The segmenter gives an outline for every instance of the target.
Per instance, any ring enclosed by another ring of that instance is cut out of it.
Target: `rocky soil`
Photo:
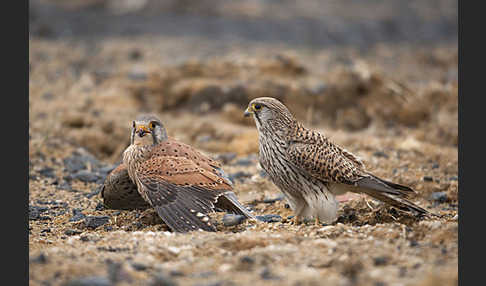
[[[183,34],[112,34],[97,38],[65,36],[58,26],[46,27],[40,3],[57,1],[33,1],[29,53],[29,279],[33,285],[458,285],[458,119],[457,40],[445,41],[440,37],[429,43],[383,41],[363,50],[363,45],[315,43],[309,46],[251,39],[223,44],[213,38]],[[281,99],[297,117],[308,126],[320,130],[334,141],[362,158],[369,170],[380,176],[413,187],[419,193],[411,199],[439,217],[417,218],[363,196],[342,196],[338,221],[331,225],[293,225],[289,220],[293,214],[278,190],[265,176],[258,164],[257,134],[252,120],[241,116],[248,102],[257,96],[272,96]],[[170,136],[192,145],[221,162],[235,184],[235,194],[263,221],[240,221],[238,217],[217,213],[210,215],[219,230],[215,233],[197,232],[186,234],[172,234],[152,210],[115,210],[105,207],[100,196],[100,186],[108,173],[120,162],[122,152],[128,146],[130,121],[140,112],[154,112],[163,120]],[[272,7],[246,4],[242,1],[231,1],[233,5],[203,11],[212,15],[226,11],[225,17],[256,18],[272,15]],[[159,9],[175,10],[186,18],[196,12],[164,7]],[[64,16],[79,8],[74,0]],[[104,8],[116,9],[111,0]],[[90,12],[102,9],[92,3]],[[310,10],[297,10],[310,17]],[[347,5],[359,5],[351,0]],[[388,10],[377,12],[378,17]]]

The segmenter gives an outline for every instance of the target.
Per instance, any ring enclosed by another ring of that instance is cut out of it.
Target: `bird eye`
[[[260,110],[262,106],[259,104],[254,104],[253,108],[255,109],[253,110]]]
[[[152,129],[154,129],[156,124],[155,122],[150,122],[149,124],[149,128]]]

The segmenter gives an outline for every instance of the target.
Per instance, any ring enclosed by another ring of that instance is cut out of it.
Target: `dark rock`
[[[431,167],[433,169],[435,169],[439,168],[439,164],[437,163],[433,163]]]
[[[54,97],[52,93],[48,92],[47,92],[43,94],[42,97],[44,100],[49,101],[53,99]]]
[[[50,218],[43,216],[40,214],[48,210],[48,208],[47,207],[33,206],[29,206],[29,220],[37,220],[50,219]]]
[[[222,219],[223,225],[226,226],[233,226],[238,225],[244,222],[246,218],[246,217],[242,215],[232,214],[225,214]]]
[[[81,231],[72,229],[68,229],[64,231],[64,235],[65,234],[69,236],[80,234],[83,232]]]
[[[85,218],[86,216],[82,213],[80,209],[73,209],[73,218],[72,216],[69,220],[70,222],[74,222],[79,221]]]
[[[102,187],[101,185],[97,187],[93,190],[93,191],[87,194],[86,195],[87,198],[90,198],[94,196],[99,194],[101,191]]]
[[[147,270],[148,267],[145,264],[134,262],[132,263],[131,264],[132,268],[136,270],[137,271],[143,271]]]
[[[270,203],[268,204],[274,203],[278,201],[283,200],[285,198],[283,194],[282,194],[280,195],[279,195],[275,198],[266,198],[262,201],[265,203]]]
[[[72,175],[71,176],[72,179],[76,179],[81,181],[89,183],[90,182],[96,182],[104,177],[99,174],[95,173],[85,170],[81,170]]]
[[[110,259],[107,263],[108,269],[108,275],[109,279],[113,284],[114,285],[118,284],[120,282],[131,282],[132,280],[129,274],[126,272],[121,263],[111,262],[111,260]]]
[[[164,274],[160,273],[159,273],[155,275],[152,280],[149,284],[151,286],[177,286],[178,284],[169,277]]]
[[[282,217],[280,215],[268,214],[269,215],[257,216],[256,217],[257,219],[264,222],[270,223],[274,222],[278,222],[282,220]]]
[[[104,230],[107,231],[112,231],[113,229],[113,227],[109,225],[105,226],[104,225]]]
[[[444,203],[448,201],[448,197],[446,192],[435,192],[431,194],[429,198],[434,201],[441,203]]]
[[[68,172],[72,173],[87,169],[88,164],[92,166],[90,167],[96,168],[100,166],[101,164],[95,157],[84,150],[79,150],[81,151],[76,151],[69,157],[63,159],[64,166]]]
[[[377,151],[373,153],[373,156],[377,157],[388,158],[390,157],[384,152],[382,151]]]
[[[107,165],[105,166],[104,166],[98,169],[97,171],[101,173],[101,174],[105,174],[106,175],[116,168],[118,166],[116,165]]]
[[[51,231],[51,229],[50,228],[46,228],[46,229],[41,230],[41,233],[50,233]]]
[[[100,202],[96,205],[95,210],[102,211],[100,210],[105,210],[105,207],[103,203],[101,202]]]
[[[45,264],[49,261],[48,260],[44,253],[42,253],[37,256],[29,260],[31,261],[29,262],[41,264]]]
[[[234,159],[236,158],[237,154],[232,152],[228,152],[230,153],[223,153],[218,156],[217,157],[216,159],[224,164],[228,164],[230,162]]]
[[[99,276],[93,276],[91,277],[84,277],[75,279],[70,281],[63,285],[66,286],[112,286],[112,284],[108,278]]]
[[[429,176],[424,176],[423,179],[425,181],[432,182],[433,180],[433,178]]]
[[[229,175],[229,179],[233,182],[236,180],[243,180],[252,176],[252,174],[243,171],[239,171],[237,172]]]
[[[107,216],[87,216],[84,221],[85,221],[86,228],[87,227],[93,229],[94,229],[105,224],[109,222],[109,217]]]
[[[260,177],[264,178],[269,176],[268,175],[265,170],[261,170],[259,173]]]
[[[136,72],[129,72],[127,75],[127,77],[131,80],[138,81],[142,81],[147,79],[148,77],[146,73]]]
[[[142,52],[136,49],[131,51],[130,51],[128,56],[130,60],[134,60],[135,61],[140,60],[143,56]]]
[[[169,276],[178,277],[182,277],[186,275],[182,272],[177,270],[171,270],[169,274],[171,275]]]
[[[451,181],[457,181],[458,179],[458,177],[456,176],[452,176],[448,179]]]
[[[244,158],[237,160],[234,164],[234,165],[243,166],[250,166],[254,164],[254,160],[251,158]]]
[[[265,280],[277,280],[281,278],[277,276],[272,273],[268,267],[265,267],[261,273],[260,272],[260,277]]]
[[[56,189],[63,190],[71,191],[75,191],[77,190],[73,190],[71,185],[66,181],[65,181],[60,184],[56,186]]]
[[[389,260],[388,257],[382,256],[378,257],[375,257],[374,260],[374,265],[377,266],[382,266],[387,264]]]
[[[54,173],[54,169],[49,167],[45,167],[39,171],[39,174],[44,177],[52,178],[56,178],[56,175]]]

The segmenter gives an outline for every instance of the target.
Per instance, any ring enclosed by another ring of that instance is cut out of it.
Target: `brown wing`
[[[109,208],[114,209],[130,210],[135,209],[146,209],[151,206],[142,198],[138,192],[137,187],[132,181],[129,176],[126,166],[122,163],[113,170],[106,178],[102,186],[101,195],[102,196],[104,205]]]
[[[407,187],[389,182],[379,178],[367,172],[364,168],[364,164],[355,156],[346,150],[334,144],[322,135],[314,131],[312,135],[307,138],[299,138],[290,142],[292,142],[287,150],[287,156],[288,160],[303,171],[314,177],[326,182],[339,183],[350,185],[360,188],[369,189],[400,196],[407,195],[402,191],[409,192],[413,192],[413,190]]]
[[[139,191],[146,201],[150,203],[164,221],[173,231],[184,232],[200,229],[208,231],[215,231],[214,226],[210,223],[209,218],[206,214],[212,212],[219,197],[232,188],[222,178],[211,172],[203,168],[193,161],[183,157],[161,156],[146,160],[136,171],[140,186]]]
[[[173,138],[169,137],[169,139],[165,141],[160,143],[157,147],[153,149],[151,157],[159,157],[170,156],[178,158],[182,157],[190,160],[194,162],[197,166],[202,168],[222,178],[229,185],[231,185],[231,182],[225,174],[221,168],[221,164],[202,153],[191,146],[184,143],[178,141]]]

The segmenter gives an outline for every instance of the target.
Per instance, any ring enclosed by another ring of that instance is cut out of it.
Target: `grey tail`
[[[416,193],[414,190],[406,186],[401,185],[384,180],[377,177],[373,175],[368,176],[370,177],[366,177],[357,182],[357,186],[360,192],[366,193],[368,195],[392,206],[403,211],[409,211],[416,214],[422,215],[427,214],[431,214],[430,212],[416,205],[410,201],[405,198],[411,193]]]
[[[215,206],[215,207],[220,208],[219,209],[231,212],[237,214],[243,215],[248,218],[252,218],[255,219],[255,216],[248,211],[238,200],[236,196],[233,192],[229,191],[218,197],[217,203],[216,201]]]

